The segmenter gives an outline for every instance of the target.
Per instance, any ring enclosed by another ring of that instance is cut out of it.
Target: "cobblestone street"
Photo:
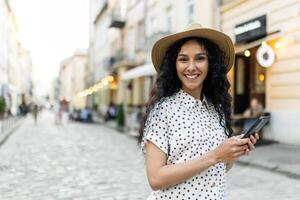
[[[122,199],[131,200],[146,199],[150,192],[146,178],[144,160],[133,138],[98,124],[65,123],[55,126],[53,114],[45,111],[36,127],[30,115],[23,124],[0,148],[0,200],[7,200],[79,200],[115,200]],[[299,199],[300,181],[282,175],[259,169],[236,165],[228,175],[229,200],[244,200],[257,199],[261,200],[274,199],[278,200],[283,199],[295,200]]]
[[[51,113],[44,112],[41,120],[36,127],[31,118],[25,122],[21,128],[12,135],[0,149],[0,157],[1,163],[0,170],[0,199],[16,199],[20,200],[31,199],[45,200],[56,199],[80,199],[84,200],[101,199],[145,199],[150,190],[147,185],[146,179],[144,173],[143,160],[136,145],[136,141],[125,135],[120,134],[102,126],[91,124],[64,123],[61,125],[54,125],[54,116],[50,115]]]

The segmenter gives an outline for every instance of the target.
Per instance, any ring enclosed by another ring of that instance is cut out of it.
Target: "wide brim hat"
[[[173,44],[179,40],[186,38],[192,37],[196,37],[203,38],[207,39],[219,46],[219,47],[225,54],[225,60],[224,60],[227,72],[230,70],[234,63],[235,56],[235,52],[233,43],[230,37],[223,33],[219,31],[212,29],[203,27],[199,24],[191,24],[188,28],[180,32],[166,36],[156,41],[152,49],[152,54],[151,52],[152,60],[153,64],[157,72],[158,71],[162,63],[167,50]]]

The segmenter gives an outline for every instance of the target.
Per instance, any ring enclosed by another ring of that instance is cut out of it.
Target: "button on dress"
[[[146,141],[150,141],[154,144],[167,155],[167,165],[182,163],[195,158],[208,152],[214,149],[227,138],[225,130],[219,123],[219,116],[212,103],[204,97],[202,101],[195,98],[182,90],[169,97],[164,98],[157,103],[151,111],[146,122],[144,132],[144,137],[142,143],[143,152],[145,152],[144,146]],[[181,200],[225,200],[225,175],[226,167],[224,163],[219,163],[201,172],[193,177],[183,182],[172,187],[153,191],[147,200],[168,200],[172,199]]]

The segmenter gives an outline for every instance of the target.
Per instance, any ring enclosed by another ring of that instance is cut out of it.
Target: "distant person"
[[[38,115],[39,109],[37,104],[36,103],[33,107],[32,113],[34,118],[35,124],[36,125],[37,125]]]
[[[55,124],[60,124],[61,122],[60,107],[60,103],[55,103],[54,108],[55,122]]]
[[[28,110],[28,105],[24,102],[23,102],[19,105],[18,110],[19,108],[19,114],[22,116],[26,116],[28,112],[29,108]]]
[[[111,119],[115,119],[117,114],[116,106],[111,102],[110,103],[106,113],[105,120],[106,121],[110,120]]]
[[[250,107],[245,110],[243,114],[243,115],[246,119],[244,120],[243,129],[244,132],[248,130],[253,124],[260,115],[262,115],[264,110],[262,105],[258,100],[257,98],[253,97],[250,102]]]
[[[253,118],[260,116],[263,112],[263,108],[262,104],[258,101],[258,99],[254,97],[254,98],[251,99],[250,103],[250,107],[245,110],[243,114],[244,117],[255,117]]]

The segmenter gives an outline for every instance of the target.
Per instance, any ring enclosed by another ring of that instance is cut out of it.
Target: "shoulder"
[[[158,102],[155,103],[154,108],[155,109],[162,110],[160,109],[169,110],[170,107],[174,104],[175,104],[175,100],[174,95],[170,96],[161,98]]]
[[[164,97],[157,101],[154,105],[150,112],[149,117],[167,117],[169,114],[171,110],[174,105],[175,100],[174,99],[173,94],[172,96]]]

